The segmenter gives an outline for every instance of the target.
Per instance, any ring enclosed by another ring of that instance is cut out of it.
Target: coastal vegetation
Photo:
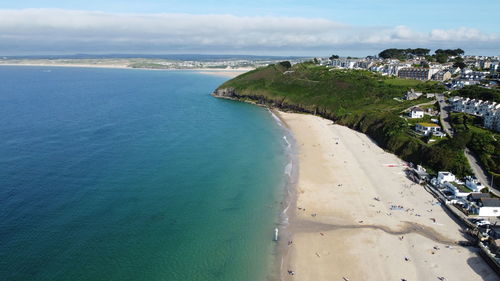
[[[443,91],[443,86],[435,82],[426,82],[383,76],[372,72],[361,70],[341,70],[331,69],[310,62],[293,65],[289,67],[283,63],[272,65],[254,70],[226,82],[215,92],[216,96],[252,102],[297,112],[304,112],[318,115],[367,134],[382,147],[408,161],[426,166],[432,170],[449,170],[458,175],[464,175],[471,172],[461,148],[462,144],[457,142],[452,138],[429,144],[413,134],[412,126],[405,119],[400,116],[402,111],[414,105],[428,101],[424,98],[412,101],[403,101],[399,99],[411,88],[426,93],[432,93]]]
[[[467,147],[475,153],[484,169],[492,176],[493,176],[497,186],[500,181],[500,142],[498,141],[500,138],[500,134],[481,128],[482,124],[482,118],[464,113],[452,113],[450,117],[451,124],[455,131],[454,140],[459,146],[463,148]]]
[[[419,48],[411,49],[412,48],[405,49],[389,48],[391,49],[386,49],[379,53],[379,57],[385,59],[396,59],[403,60],[410,59],[414,57],[425,57],[427,61],[442,63],[450,62],[450,57],[454,57],[453,61],[457,67],[463,68],[464,65],[463,60],[460,56],[464,54],[464,52],[461,48],[455,49],[437,49],[433,55],[430,55],[430,49],[423,48]]]
[[[386,59],[392,58],[393,59],[398,59],[402,60],[410,58],[413,56],[426,56],[430,53],[430,49],[423,48],[409,49],[405,49],[389,48],[391,49],[386,49],[379,53],[379,57]]]

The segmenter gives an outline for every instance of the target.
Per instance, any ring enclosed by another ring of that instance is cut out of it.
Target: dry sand
[[[457,246],[455,242],[464,239],[461,229],[445,212],[435,199],[420,186],[413,183],[405,177],[403,162],[394,155],[384,151],[365,135],[339,125],[334,125],[331,121],[310,115],[279,112],[280,116],[291,130],[294,135],[299,155],[299,176],[297,186],[297,199],[295,213],[291,217],[290,229],[293,241],[285,255],[281,275],[281,280],[309,280],[313,281],[328,280],[434,280],[444,276],[448,280],[498,280],[498,277],[478,255],[475,249]],[[390,210],[391,205],[400,205],[404,210]],[[288,274],[288,270],[294,271],[294,275]]]
[[[253,68],[239,68],[237,69],[200,69],[196,71],[200,73],[204,74],[220,76],[229,78],[233,78],[249,71],[255,69]]]
[[[57,67],[66,67],[89,68],[102,68],[125,69],[141,69],[152,70],[175,71],[181,70],[186,71],[193,71],[202,74],[219,76],[229,78],[233,78],[244,73],[254,69],[255,68],[246,68],[224,69],[197,68],[195,69],[166,69],[144,68],[133,68],[128,66],[128,64],[119,63],[113,64],[106,63],[102,64],[93,64],[71,63],[50,63],[44,62],[42,63],[30,62],[8,63],[0,62],[0,66],[34,66]]]

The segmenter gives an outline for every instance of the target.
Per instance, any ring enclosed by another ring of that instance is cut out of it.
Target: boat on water
[[[274,239],[272,240],[277,241],[278,241],[278,238],[279,232],[278,228],[275,228],[274,233]]]

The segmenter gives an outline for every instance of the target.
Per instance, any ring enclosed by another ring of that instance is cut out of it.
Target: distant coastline
[[[179,68],[164,68],[132,67],[127,64],[90,64],[74,63],[70,62],[66,63],[49,63],[24,62],[24,61],[13,63],[12,62],[0,61],[0,66],[24,66],[47,67],[61,67],[84,68],[94,68],[117,69],[134,69],[151,70],[174,71],[191,71],[207,75],[212,75],[229,78],[233,78],[237,76],[252,70],[255,68],[237,68],[225,69],[203,68],[187,68],[183,69]]]

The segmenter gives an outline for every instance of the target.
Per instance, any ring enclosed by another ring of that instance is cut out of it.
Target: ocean
[[[273,270],[275,244],[272,240],[274,229],[279,223],[286,183],[287,149],[283,130],[267,109],[241,103],[213,98],[209,94],[227,79],[185,71],[165,71],[48,67],[5,67],[0,67],[0,280],[218,280],[266,280]]]

